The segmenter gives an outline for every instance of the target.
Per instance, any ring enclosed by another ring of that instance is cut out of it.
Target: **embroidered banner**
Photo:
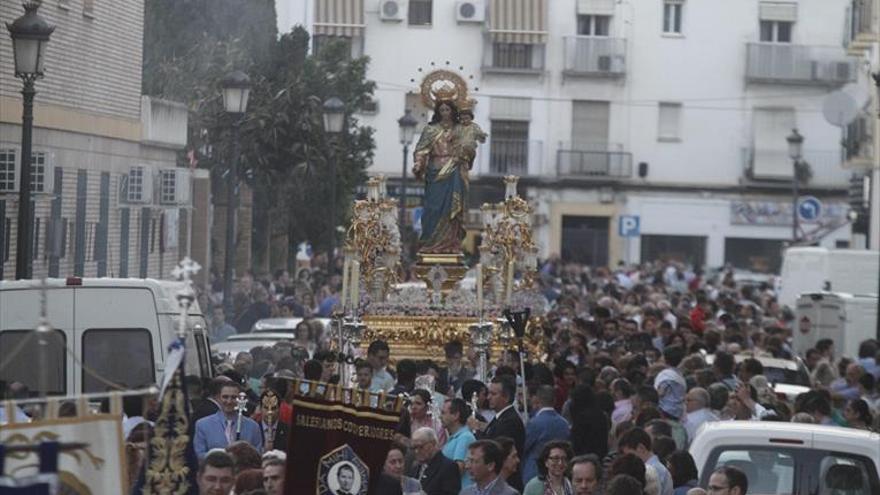
[[[366,495],[373,492],[399,421],[399,413],[365,406],[332,401],[319,397],[298,397],[293,400],[292,434],[289,442],[285,494],[290,495]]]
[[[117,415],[104,414],[73,418],[64,418],[39,422],[6,424],[0,430],[0,443],[8,446],[25,445],[35,445],[45,441],[61,441],[67,443],[83,442],[87,445],[81,449],[62,451],[58,458],[59,493],[75,493],[80,495],[122,493],[128,491],[124,485],[125,473],[121,418]],[[40,461],[38,452],[19,452],[6,454],[5,474],[15,478],[37,475]]]

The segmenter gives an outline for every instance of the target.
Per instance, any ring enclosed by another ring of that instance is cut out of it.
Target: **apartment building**
[[[848,10],[847,27],[844,43],[849,54],[858,58],[867,70],[859,71],[857,85],[863,92],[875,95],[872,104],[862,110],[857,118],[846,127],[844,142],[846,161],[844,166],[853,171],[855,190],[851,190],[851,195],[863,200],[859,213],[862,218],[862,231],[867,226],[867,237],[862,233],[853,236],[857,247],[865,246],[874,249],[880,249],[880,153],[880,135],[877,131],[880,112],[880,99],[879,80],[874,80],[871,74],[880,74],[880,0],[853,0]],[[868,195],[864,194],[864,182],[868,183]],[[866,195],[868,200],[866,205],[864,201]],[[857,187],[861,183],[862,191]]]
[[[182,104],[141,96],[144,0],[117,2],[86,0],[45,0],[38,14],[56,27],[47,49],[44,78],[36,82],[33,142],[33,277],[102,276],[170,278],[170,272],[182,256],[189,253],[206,267],[209,260],[209,187],[206,172],[177,167],[178,154],[186,144],[187,108]],[[15,275],[22,104],[21,81],[15,78],[11,39],[4,29],[0,39],[0,278],[12,279]],[[0,3],[0,18],[9,22],[23,14],[19,2]],[[198,212],[192,215],[194,185]]]
[[[476,121],[490,136],[474,166],[470,208],[501,198],[500,175],[521,175],[520,191],[536,204],[535,228],[543,256],[555,255],[599,265],[667,258],[716,267],[726,263],[752,271],[778,270],[782,248],[792,240],[792,161],[788,156],[786,138],[796,127],[805,138],[803,157],[812,175],[799,189],[819,201],[818,214],[801,222],[798,239],[828,246],[846,246],[850,239],[845,195],[850,173],[845,167],[844,130],[827,122],[822,110],[827,96],[855,84],[864,68],[843,46],[852,17],[850,0],[743,0],[732,2],[689,0],[319,0],[296,2],[280,0],[276,5],[282,32],[300,23],[312,32],[314,50],[331,38],[348,41],[353,56],[370,56],[369,76],[378,86],[371,111],[355,117],[376,129],[377,150],[370,172],[400,178],[402,167],[397,121],[408,108],[424,121],[431,116],[415,96],[422,76],[435,67],[452,68],[467,78],[477,102]],[[418,207],[419,187],[410,187],[407,194]]]

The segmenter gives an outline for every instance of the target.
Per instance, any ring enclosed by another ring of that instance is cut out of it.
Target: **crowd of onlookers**
[[[730,269],[710,276],[673,262],[596,269],[551,258],[539,267],[538,286],[548,305],[536,331],[543,335],[543,348],[525,356],[524,375],[516,348],[492,355],[486,383],[476,375],[478,359],[468,342],[447,342],[437,360],[415,361],[397,356],[385,341],[373,341],[351,368],[351,388],[406,396],[406,406],[385,463],[377,493],[574,495],[601,494],[679,495],[727,490],[746,494],[748,481],[743,472],[729,465],[702,479],[688,449],[704,422],[736,420],[798,422],[880,431],[878,341],[862,342],[857,356],[841,356],[831,340],[821,340],[801,357],[791,351],[793,313],[778,303],[772,284],[736,284]],[[191,436],[201,464],[198,477],[201,494],[281,494],[293,410],[286,400],[296,393],[314,393],[314,389],[291,390],[296,379],[338,384],[341,365],[326,324],[316,317],[329,316],[338,302],[342,263],[319,256],[292,278],[284,269],[261,281],[246,273],[235,286],[232,317],[227,320],[218,284],[200,293],[201,305],[214,315],[210,330],[212,342],[249,330],[256,320],[273,316],[302,316],[293,340],[214,359],[216,376],[208,385],[189,381],[194,399]],[[156,412],[155,405],[133,397],[124,404],[130,463],[137,467]],[[793,398],[777,392],[761,361],[765,357],[802,361],[810,375],[810,388]]]
[[[516,349],[491,356],[488,384],[476,379],[477,358],[466,341],[444,345],[442,360],[418,361],[397,358],[385,342],[375,340],[352,368],[352,388],[406,395],[407,405],[385,464],[380,493],[459,493],[588,494],[643,493],[664,495],[694,493],[720,486],[746,493],[747,477],[730,465],[707,478],[708,486],[699,486],[697,468],[687,448],[704,422],[731,420],[786,421],[878,430],[878,342],[863,341],[858,356],[840,356],[830,340],[821,340],[803,356],[795,356],[790,346],[794,315],[778,303],[771,284],[737,285],[729,269],[710,276],[675,263],[596,269],[551,259],[540,267],[539,287],[549,304],[539,330],[544,335],[542,355],[526,355],[525,377],[521,373]],[[296,342],[255,349],[217,363],[218,380],[228,380],[229,388],[214,382],[212,390],[221,416],[234,417],[235,403],[229,399],[243,389],[249,396],[246,414],[256,419],[249,443],[256,452],[265,451],[265,420],[260,419],[259,404],[266,391],[287,398],[293,377],[332,383],[338,381],[339,367],[326,327],[317,319],[307,319],[296,328]],[[341,263],[330,269],[319,259],[312,269],[301,270],[293,280],[282,270],[270,280],[241,279],[235,297],[234,332],[246,331],[256,319],[269,316],[329,316],[340,285]],[[775,392],[759,358],[766,356],[782,359],[802,358],[811,375],[811,389],[793,398]],[[210,441],[197,449],[205,460],[217,455]],[[283,425],[291,413],[282,399],[278,419]],[[247,479],[244,470],[233,468],[229,480]],[[286,446],[275,443],[272,449],[284,452]],[[529,404],[521,403],[525,387]],[[215,433],[217,445],[227,441]],[[208,301],[216,309],[220,301]]]

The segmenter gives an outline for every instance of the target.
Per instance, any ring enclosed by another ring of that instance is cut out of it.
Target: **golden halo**
[[[458,74],[452,71],[444,69],[438,69],[427,74],[423,79],[420,86],[420,92],[422,101],[425,106],[433,109],[438,101],[449,101],[454,103],[458,109],[467,104],[468,98],[468,87],[464,78]]]

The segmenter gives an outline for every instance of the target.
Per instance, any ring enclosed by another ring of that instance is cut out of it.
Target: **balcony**
[[[875,37],[873,34],[876,31],[873,25],[873,12],[875,0],[852,0],[848,9],[847,30],[845,43],[848,49],[860,50],[869,48]]]
[[[847,56],[841,48],[831,47],[796,45],[784,43],[774,43],[758,42],[747,44],[747,57],[746,80],[751,83],[789,84],[802,85],[839,86],[856,80],[856,59]]]
[[[563,75],[573,77],[594,77],[615,78],[624,76],[626,69],[626,40],[622,38],[594,37],[585,36],[565,36],[564,41],[564,66]]]
[[[489,145],[489,170],[487,175],[512,175],[525,176],[530,175],[530,170],[535,171],[534,176],[541,169],[542,141],[517,139],[491,139]]]
[[[874,119],[862,116],[855,120],[845,128],[843,144],[846,161],[846,165],[852,167],[869,167],[873,165],[874,144],[873,137]]]
[[[792,161],[788,154],[788,150],[782,147],[778,149],[757,149],[753,146],[741,148],[741,153],[745,183],[754,185],[783,184],[787,187],[792,178],[794,169]],[[849,172],[840,166],[843,156],[840,150],[814,150],[803,150],[803,161],[808,165],[809,173],[809,179],[806,184],[817,187],[830,186],[840,186],[846,183]]]
[[[619,146],[602,146],[595,150],[569,149],[572,147],[563,145],[557,152],[557,176],[561,178],[621,179],[626,179],[632,177],[632,154],[621,149],[615,150],[611,148],[623,148]]]
[[[545,62],[545,45],[539,44],[530,44],[490,42],[485,44],[482,70],[485,73],[527,75],[539,75],[543,73]]]

